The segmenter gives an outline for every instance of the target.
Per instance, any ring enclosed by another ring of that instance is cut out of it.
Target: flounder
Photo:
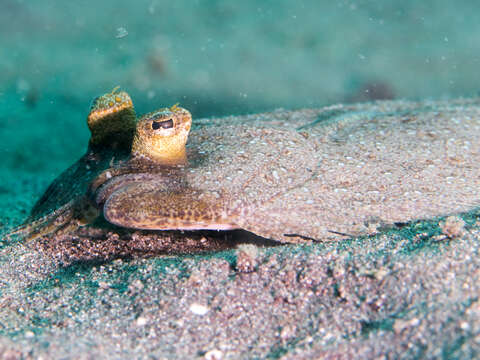
[[[95,202],[109,222],[127,228],[157,230],[244,229],[263,237],[284,242],[296,242],[311,239],[323,240],[375,233],[382,227],[417,219],[425,219],[470,209],[480,204],[480,146],[477,139],[480,134],[480,121],[477,114],[433,110],[427,107],[384,112],[381,103],[375,112],[352,112],[342,107],[330,112],[334,119],[326,120],[321,112],[314,121],[306,122],[304,117],[275,118],[274,114],[268,120],[245,124],[238,124],[225,120],[207,122],[190,136],[188,163],[180,146],[184,144],[191,120],[188,111],[178,108],[148,114],[139,121],[130,160],[121,166],[107,172],[112,176],[99,187],[105,177],[101,175],[93,184]],[[162,143],[167,138],[173,140],[177,137],[174,149]]]
[[[190,137],[191,115],[187,110],[176,106],[161,109],[145,115],[137,122],[130,158],[106,170],[92,180],[84,196],[77,198],[77,208],[95,209],[109,222],[123,228],[155,230],[222,230],[243,229],[260,236],[282,242],[302,242],[310,240],[333,240],[352,236],[376,234],[381,227],[418,219],[426,219],[472,209],[480,204],[480,109],[473,103],[464,102],[458,108],[449,103],[427,103],[383,102],[375,104],[329,107],[324,109],[245,116],[241,122],[234,118],[198,121]]]

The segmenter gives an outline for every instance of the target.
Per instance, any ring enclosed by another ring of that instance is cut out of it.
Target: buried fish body
[[[245,229],[263,237],[283,242],[303,242],[307,240],[333,240],[350,236],[374,234],[383,226],[418,219],[424,219],[469,210],[479,205],[480,198],[480,108],[473,102],[465,102],[458,106],[447,103],[380,102],[375,104],[336,106],[317,110],[285,111],[235,118],[197,120],[190,136],[191,118],[189,111],[176,106],[159,110],[144,116],[138,121],[130,158],[104,171],[91,182],[85,196],[79,198],[76,207],[76,218],[93,218],[81,214],[92,208],[103,214],[107,221],[124,228],[154,230]]]
[[[147,145],[158,140],[152,115],[144,116],[136,127],[146,130],[142,134],[141,149],[133,150],[131,160],[118,168],[109,170],[112,177],[100,187],[95,186],[96,205],[102,208],[106,220],[122,227],[153,230],[244,229],[264,237],[286,242],[296,242],[308,239],[332,239],[346,236],[376,233],[381,226],[417,219],[429,218],[469,209],[478,205],[480,198],[480,146],[475,140],[480,131],[479,117],[465,114],[458,118],[449,113],[440,114],[427,108],[414,108],[397,117],[396,113],[351,111],[344,109],[334,121],[305,122],[305,118],[291,116],[283,121],[275,116],[248,124],[237,124],[222,120],[211,122],[206,121],[191,136],[187,152],[188,162],[159,161],[151,151],[157,147]],[[178,107],[189,126],[191,119],[187,111]],[[170,121],[171,114],[166,109],[163,121]],[[184,131],[180,143],[185,144],[186,138]],[[175,120],[175,126],[183,122]]]

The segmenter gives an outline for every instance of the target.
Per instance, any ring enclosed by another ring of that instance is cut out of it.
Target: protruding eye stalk
[[[152,124],[152,128],[153,130],[157,130],[161,128],[166,129],[168,129],[173,128],[174,124],[173,119],[167,119],[169,120],[159,121],[153,121]]]
[[[126,92],[120,91],[117,86],[110,92],[94,99],[92,103],[90,112],[87,118],[87,123],[91,132],[90,145],[104,147],[130,149],[136,126],[136,117],[131,98]]]
[[[184,166],[187,162],[186,144],[191,126],[192,118],[190,112],[176,105],[169,108],[163,108],[151,113],[145,114],[138,122],[132,146],[132,157],[141,156],[147,158],[160,165],[167,166]]]

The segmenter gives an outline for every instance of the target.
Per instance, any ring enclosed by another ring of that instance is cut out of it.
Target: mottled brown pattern
[[[140,229],[214,229],[243,228],[265,237],[286,242],[300,242],[313,239],[323,240],[375,233],[382,227],[419,218],[429,218],[469,209],[479,204],[479,146],[476,140],[480,132],[478,108],[472,105],[461,113],[451,106],[442,110],[442,103],[436,103],[436,111],[431,111],[431,104],[384,102],[364,110],[361,105],[349,108],[341,106],[296,112],[278,112],[234,118],[203,120],[190,137],[189,151],[196,150],[187,167],[170,174],[158,172],[152,179],[153,169],[113,192],[105,203],[104,213],[107,220],[121,226]],[[113,177],[109,182],[122,182]]]
[[[455,102],[445,103],[380,102],[376,104],[344,106],[338,105],[316,110],[284,111],[238,117],[198,120],[187,144],[188,163],[167,164],[148,157],[149,151],[134,154],[131,159],[106,170],[92,182],[87,198],[101,210],[108,221],[121,227],[154,230],[245,229],[263,237],[283,242],[303,242],[313,240],[331,240],[354,236],[375,234],[384,227],[417,219],[424,219],[468,210],[480,205],[480,110],[476,100],[460,102],[462,107],[456,107]],[[154,121],[147,116],[138,121],[144,137],[141,143],[149,143],[147,128]],[[151,137],[158,136],[153,130]]]

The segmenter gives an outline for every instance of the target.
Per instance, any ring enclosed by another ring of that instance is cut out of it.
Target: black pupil
[[[173,128],[173,120],[171,119],[163,121],[153,121],[152,124],[152,129],[156,130],[161,128],[166,129]]]

